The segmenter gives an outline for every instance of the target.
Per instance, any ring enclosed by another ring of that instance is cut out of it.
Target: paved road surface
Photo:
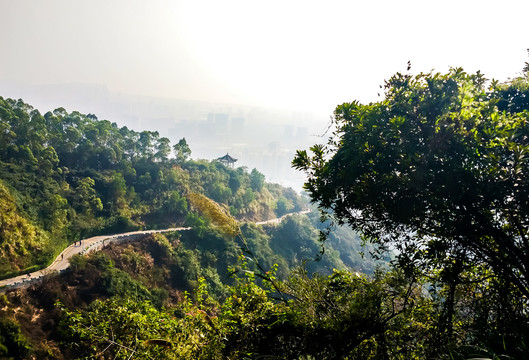
[[[303,210],[295,213],[291,213],[281,216],[283,217],[268,220],[259,222],[254,223],[258,225],[271,224],[278,224],[284,219],[289,216],[296,214],[306,214],[311,212],[310,208],[306,210]]]
[[[12,288],[28,285],[43,278],[45,276],[55,271],[59,272],[69,268],[69,260],[74,254],[85,253],[101,249],[105,245],[110,243],[128,240],[132,237],[145,234],[178,231],[183,231],[190,230],[190,227],[179,227],[160,230],[151,230],[137,231],[112,235],[105,235],[88,238],[69,246],[58,255],[51,265],[46,268],[25,275],[21,275],[8,279],[0,280],[0,291]],[[307,214],[311,210],[304,210],[299,212],[283,215],[282,217],[260,222],[256,222],[257,225],[272,224],[278,224],[286,217],[296,214]]]
[[[159,230],[151,230],[137,231],[120,234],[97,236],[81,240],[69,246],[58,255],[51,265],[44,269],[33,272],[29,274],[21,275],[8,279],[0,280],[0,289],[4,286],[11,287],[15,285],[19,286],[33,282],[55,271],[59,272],[69,268],[69,260],[74,254],[85,253],[100,249],[105,245],[113,242],[117,242],[127,240],[134,236],[155,233],[175,231],[183,231],[192,229],[187,227],[180,227],[178,228],[174,228]]]

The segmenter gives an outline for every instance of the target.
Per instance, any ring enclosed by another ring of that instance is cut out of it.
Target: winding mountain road
[[[190,227],[179,227],[170,229],[156,230],[144,230],[112,235],[106,235],[90,237],[77,242],[69,246],[59,254],[53,262],[46,268],[30,273],[2,280],[0,280],[0,291],[12,288],[19,287],[30,284],[41,279],[48,274],[55,272],[61,272],[69,267],[69,259],[76,254],[83,254],[100,249],[105,245],[110,243],[130,240],[137,236],[154,233],[160,233],[165,232],[190,230]]]
[[[311,212],[311,210],[309,209],[305,209],[307,210],[304,210],[293,213],[286,214],[278,218],[268,220],[259,222],[255,222],[256,225],[275,224],[278,224],[287,217],[298,214],[307,214]]]
[[[10,289],[25,286],[40,280],[51,273],[64,271],[70,266],[69,259],[76,254],[83,254],[100,249],[106,244],[133,240],[136,237],[147,234],[191,230],[191,227],[178,227],[169,229],[155,230],[148,230],[129,232],[120,234],[95,236],[81,240],[69,246],[59,254],[53,262],[47,268],[23,275],[16,276],[8,279],[0,280],[0,292]],[[299,212],[283,215],[282,217],[260,222],[256,222],[257,225],[274,224],[278,224],[284,219],[289,216],[297,214],[307,214],[311,210],[304,210]]]

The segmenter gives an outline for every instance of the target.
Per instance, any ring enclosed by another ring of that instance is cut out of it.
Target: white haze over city
[[[407,62],[411,61],[411,72],[446,71],[451,67],[462,67],[468,72],[481,71],[488,78],[503,80],[518,75],[527,59],[529,1],[390,1],[258,1],[226,0],[222,1],[56,0],[0,0],[0,96],[23,99],[44,113],[58,107],[90,113],[136,130],[156,130],[174,142],[183,137],[187,138],[195,157],[214,158],[228,152],[241,160],[238,165],[258,168],[267,178],[299,189],[303,178],[287,169],[296,148],[323,141],[321,135],[336,104],[356,100],[363,102],[378,101],[383,82],[397,71],[406,72]]]

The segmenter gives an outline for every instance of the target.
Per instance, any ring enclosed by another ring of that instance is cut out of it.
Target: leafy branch
[[[227,211],[214,201],[201,194],[193,193],[187,196],[189,201],[195,209],[201,212],[203,216],[210,220],[212,224],[222,235],[236,237],[242,245],[240,247],[241,251],[249,257],[245,256],[245,257],[253,262],[259,271],[254,275],[271,284],[274,289],[280,296],[282,301],[286,302],[288,300],[284,293],[280,289],[279,285],[275,280],[275,276],[269,276],[270,272],[266,271],[250,248],[237,222],[237,220],[227,213]],[[234,275],[237,271],[232,272]],[[246,272],[250,272],[249,270],[245,270]]]

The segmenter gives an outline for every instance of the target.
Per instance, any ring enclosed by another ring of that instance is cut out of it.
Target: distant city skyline
[[[113,93],[104,87],[91,84],[73,84],[67,85],[45,86],[46,91],[41,91],[42,87],[24,88],[18,91],[27,95],[23,100],[43,113],[63,106],[67,112],[78,111],[85,114],[92,113],[100,120],[108,120],[115,123],[120,127],[126,126],[136,131],[158,131],[161,137],[168,137],[173,145],[185,137],[192,151],[192,159],[213,160],[228,153],[238,159],[235,167],[244,166],[250,170],[255,168],[264,174],[267,181],[279,183],[300,191],[304,180],[304,175],[300,172],[293,170],[290,165],[296,150],[306,148],[316,142],[325,140],[318,137],[323,131],[320,118],[301,112],[240,105],[199,102]],[[38,101],[32,102],[33,95]]]
[[[28,0],[18,1],[0,0],[0,41],[2,45],[0,60],[0,96],[22,99],[44,112],[60,107],[92,114],[138,131],[156,130],[173,141],[186,136],[195,157],[216,158],[226,150],[242,159],[238,164],[259,169],[272,181],[297,179],[289,166],[294,151],[326,140],[320,137],[337,105],[356,100],[365,103],[381,100],[383,82],[397,72],[406,72],[409,60],[412,74],[431,71],[447,72],[450,67],[462,67],[468,72],[480,71],[489,79],[503,80],[519,75],[528,56],[527,21],[529,2],[522,0],[478,0],[431,2],[417,0],[356,2],[344,0],[319,1],[301,0],[254,2],[243,0],[154,0],[150,1],[132,0]],[[217,121],[228,124],[213,135],[207,114],[226,114]],[[303,141],[294,137],[302,127]],[[231,129],[232,122],[240,124]]]

